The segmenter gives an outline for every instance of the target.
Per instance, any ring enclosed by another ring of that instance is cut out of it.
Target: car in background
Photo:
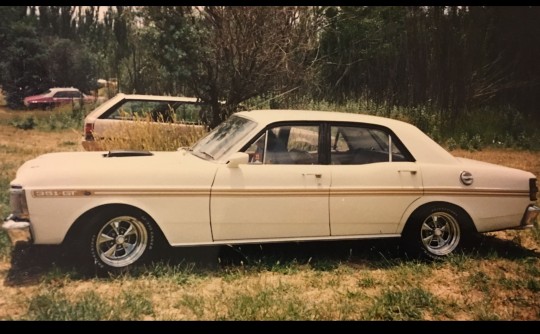
[[[95,103],[99,100],[94,96],[85,94],[76,88],[70,87],[54,87],[41,94],[29,96],[25,97],[23,102],[26,107],[30,109],[48,109],[60,106],[64,104],[73,103],[79,103],[86,104]]]
[[[86,104],[97,103],[97,98],[91,95],[87,95],[81,92],[79,89],[71,87],[54,87],[41,94],[25,97],[23,102],[26,107],[30,109],[49,109],[66,104],[81,103]]]
[[[203,127],[199,121],[202,114],[206,112],[207,106],[194,97],[183,97],[151,95],[129,94],[120,93],[99,106],[87,115],[84,120],[83,133],[81,144],[85,150],[99,150],[99,145],[96,145],[96,141],[105,138],[109,133],[119,131],[125,130],[138,121],[147,121],[155,125],[176,123],[180,126],[188,126]]]
[[[443,259],[459,250],[473,234],[500,230],[533,228],[540,209],[537,205],[537,178],[530,172],[453,156],[415,126],[395,119],[348,113],[298,110],[255,110],[235,113],[190,148],[163,152],[138,151],[62,152],[45,154],[23,164],[10,184],[11,215],[3,223],[13,243],[63,244],[67,251],[80,254],[80,264],[94,266],[97,271],[117,272],[149,259],[160,243],[175,246],[214,245],[382,238],[401,238],[406,255],[430,259]]]

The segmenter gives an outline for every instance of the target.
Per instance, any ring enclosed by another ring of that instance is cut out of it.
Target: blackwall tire
[[[121,210],[106,210],[91,218],[87,229],[85,229],[83,238],[85,239],[83,252],[86,253],[93,263],[98,272],[120,273],[133,266],[145,263],[150,259],[155,247],[156,237],[156,232],[150,217],[135,210],[123,209]]]
[[[421,259],[440,260],[445,258],[462,248],[465,241],[470,235],[470,231],[468,222],[468,218],[462,210],[450,206],[438,205],[432,205],[421,209],[412,216],[405,227],[402,237],[405,250],[407,254]]]

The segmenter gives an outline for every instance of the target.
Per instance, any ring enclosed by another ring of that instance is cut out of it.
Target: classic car
[[[148,260],[159,243],[181,246],[378,238],[401,238],[407,254],[433,259],[442,259],[456,252],[473,233],[532,227],[540,210],[536,203],[538,190],[535,175],[525,171],[453,156],[415,126],[398,120],[358,114],[320,111],[285,110],[255,110],[235,113],[191,147],[169,152],[131,151],[63,152],[46,154],[23,163],[10,185],[11,214],[3,224],[13,242],[40,244],[65,244],[77,251],[99,270],[118,271]]]
[[[91,151],[101,149],[97,141],[106,137],[112,133],[117,135],[119,131],[125,131],[137,121],[147,121],[156,126],[168,123],[173,123],[180,127],[204,127],[198,124],[201,113],[205,112],[206,106],[199,99],[192,97],[183,97],[131,94],[119,93],[95,109],[86,116],[84,121],[83,132],[81,143],[85,150]]]
[[[39,108],[44,109],[57,107],[63,104],[74,103],[81,103],[85,104],[94,103],[97,101],[96,97],[82,93],[79,89],[71,87],[54,87],[41,94],[25,97],[23,101],[25,106],[31,109]]]

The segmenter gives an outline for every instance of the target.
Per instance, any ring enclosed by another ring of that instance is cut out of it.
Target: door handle
[[[417,170],[398,170],[398,172],[408,172],[412,174],[416,174],[417,172]]]
[[[322,174],[318,173],[304,173],[301,175],[306,176],[315,176],[315,178],[321,178],[322,176]]]

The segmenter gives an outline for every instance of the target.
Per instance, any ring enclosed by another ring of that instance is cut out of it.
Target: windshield
[[[193,154],[201,158],[208,160],[219,160],[235,145],[243,138],[254,128],[256,127],[256,123],[248,119],[236,116],[232,116],[213,130],[192,147]]]

